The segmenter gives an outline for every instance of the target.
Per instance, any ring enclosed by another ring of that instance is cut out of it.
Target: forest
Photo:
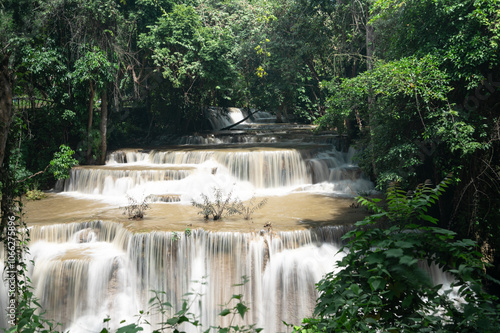
[[[437,204],[419,213],[418,218],[452,233],[456,239],[470,239],[475,242],[469,246],[448,245],[456,252],[449,260],[468,259],[473,251],[483,264],[479,287],[491,294],[498,294],[500,273],[500,3],[495,0],[81,0],[0,0],[0,182],[2,216],[0,237],[5,243],[10,216],[16,215],[17,199],[31,189],[49,189],[77,160],[79,164],[103,164],[109,150],[125,147],[152,147],[166,145],[180,135],[209,130],[204,110],[209,107],[235,107],[268,111],[275,115],[277,120],[317,125],[316,132],[333,131],[344,136],[359,152],[357,162],[381,192],[385,191],[394,198],[423,184],[445,184],[447,189],[412,206],[420,209],[435,200]],[[320,320],[310,319],[303,330],[335,329]],[[327,302],[326,298],[318,303],[317,313],[325,318],[331,315]],[[345,330],[363,331],[363,327],[351,323]],[[393,317],[385,328],[392,332]],[[406,331],[425,332],[408,326]]]

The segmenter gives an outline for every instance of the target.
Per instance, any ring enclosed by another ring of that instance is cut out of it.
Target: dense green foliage
[[[326,115],[317,122],[324,128],[334,127],[346,132],[364,148],[359,164],[377,180],[378,188],[384,188],[392,181],[403,181],[406,186],[414,186],[426,178],[436,183],[450,171],[461,181],[440,199],[439,210],[440,225],[457,231],[460,235],[477,240],[486,255],[498,257],[498,251],[484,251],[488,248],[498,248],[500,207],[498,196],[500,185],[499,166],[500,120],[499,107],[500,87],[498,49],[500,5],[495,1],[385,1],[365,2],[370,14],[367,23],[375,29],[370,41],[373,49],[372,67],[353,78],[336,78],[323,84],[329,91]]]
[[[344,236],[348,243],[344,250],[346,254],[338,264],[338,271],[327,274],[318,284],[320,295],[315,310],[316,318],[305,320],[305,326],[295,328],[303,332],[443,332],[494,332],[500,328],[500,312],[495,298],[485,293],[482,287],[482,280],[485,276],[481,255],[474,249],[476,245],[472,240],[457,240],[454,232],[436,226],[437,219],[428,214],[428,210],[439,198],[449,183],[449,178],[434,188],[422,184],[412,193],[408,193],[396,185],[388,189],[386,199],[387,208],[381,206],[380,199],[358,199],[361,204],[374,212],[363,221],[357,223],[355,229]],[[449,273],[451,285],[443,285],[441,281],[433,281],[431,271],[438,268],[443,271]],[[381,220],[384,225],[376,225]]]

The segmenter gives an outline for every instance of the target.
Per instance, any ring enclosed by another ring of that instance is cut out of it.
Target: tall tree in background
[[[362,123],[369,125],[372,135],[360,133],[364,147],[373,146],[373,155],[366,154],[362,164],[366,170],[377,177],[378,187],[384,187],[392,181],[403,181],[412,187],[427,178],[437,182],[451,170],[459,182],[448,195],[441,198],[438,209],[442,224],[459,232],[461,236],[471,237],[479,241],[485,254],[500,259],[496,251],[488,250],[499,246],[500,229],[495,221],[500,217],[500,203],[498,196],[500,181],[498,165],[500,144],[499,123],[500,78],[496,76],[499,71],[500,5],[495,1],[408,1],[389,0],[374,2],[370,9],[373,16],[371,23],[375,29],[375,54],[381,61],[356,78],[330,82],[329,109],[319,124],[343,128],[342,118],[360,116]],[[373,102],[368,105],[359,102],[368,97]]]

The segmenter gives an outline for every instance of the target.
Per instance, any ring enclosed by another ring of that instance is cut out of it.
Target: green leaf
[[[410,256],[405,255],[400,258],[399,263],[404,265],[411,266],[417,263],[418,261],[417,259],[413,258]]]
[[[412,248],[416,245],[415,244],[407,241],[396,241],[395,244],[395,246],[402,249],[407,249]]]
[[[399,249],[390,249],[386,250],[383,252],[387,258],[397,258],[402,256],[403,254],[403,250],[398,248]]]
[[[359,295],[360,289],[359,285],[355,284],[352,284],[350,287],[350,288],[353,292],[355,295]]]
[[[133,323],[123,327],[118,328],[117,333],[135,333],[143,330],[143,328]]]
[[[238,303],[236,306],[236,308],[242,319],[244,318],[244,314],[248,311],[248,307],[242,303]]]
[[[166,323],[169,325],[173,326],[177,324],[179,320],[179,317],[175,317],[167,319]]]
[[[370,285],[372,291],[376,291],[385,287],[386,282],[383,278],[376,276],[374,277],[370,277],[368,280],[369,285]]]
[[[224,309],[218,314],[221,316],[225,316],[231,313],[232,312],[228,309]]]

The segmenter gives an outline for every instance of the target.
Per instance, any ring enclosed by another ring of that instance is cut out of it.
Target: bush
[[[214,194],[214,198],[212,201],[206,194],[200,194],[204,203],[199,203],[192,199],[192,206],[202,209],[197,213],[203,215],[207,221],[211,216],[214,221],[220,219],[224,216],[229,216],[237,214],[243,215],[244,219],[249,220],[254,212],[262,207],[267,203],[267,199],[264,199],[257,203],[255,203],[255,197],[252,197],[249,202],[248,206],[245,206],[238,198],[232,199],[232,191],[225,196],[223,194],[221,188],[213,188]]]
[[[26,199],[29,200],[33,201],[36,200],[40,200],[47,197],[47,196],[44,192],[37,189],[32,189],[34,190],[29,190],[26,194]]]
[[[54,175],[57,180],[69,178],[69,170],[74,166],[78,165],[78,161],[73,158],[75,152],[69,147],[65,145],[61,145],[59,152],[54,153],[54,158],[50,162],[50,169]]]
[[[223,194],[221,188],[213,188],[214,194],[214,198],[212,201],[206,194],[201,194],[202,199],[204,203],[199,203],[192,199],[192,205],[202,210],[197,213],[202,215],[207,221],[211,216],[214,221],[219,220],[224,216],[229,216],[240,213],[239,209],[241,204],[238,199],[232,199],[232,191],[225,196]]]
[[[345,249],[346,255],[338,264],[340,271],[327,274],[316,286],[320,293],[315,310],[316,318],[306,319],[301,327],[295,327],[296,331],[309,332],[495,332],[500,329],[499,309],[495,298],[485,293],[482,288],[482,279],[488,278],[483,269],[485,264],[475,249],[476,244],[471,240],[456,240],[452,231],[436,227],[437,220],[425,212],[436,201],[450,182],[446,179],[435,188],[421,184],[414,193],[407,193],[397,186],[389,187],[386,198],[387,208],[381,208],[379,199],[358,198],[359,202],[376,213],[355,224],[357,228],[343,236],[348,243]],[[449,290],[444,290],[441,285],[435,285],[423,265],[436,265],[453,277],[454,281]],[[388,226],[381,229],[374,224],[383,220]],[[453,300],[452,293],[457,293]]]
[[[124,210],[123,214],[128,215],[129,219],[139,220],[144,218],[145,212],[147,209],[151,209],[149,203],[150,197],[148,196],[143,199],[142,202],[138,202],[138,200],[128,195],[127,194],[127,198],[129,202],[128,206],[122,207]]]
[[[249,202],[248,206],[246,206],[242,203],[240,203],[238,207],[239,212],[243,215],[244,219],[248,220],[250,219],[252,214],[257,210],[262,208],[267,202],[267,198],[264,199],[257,203],[255,203],[255,197],[252,197]]]

